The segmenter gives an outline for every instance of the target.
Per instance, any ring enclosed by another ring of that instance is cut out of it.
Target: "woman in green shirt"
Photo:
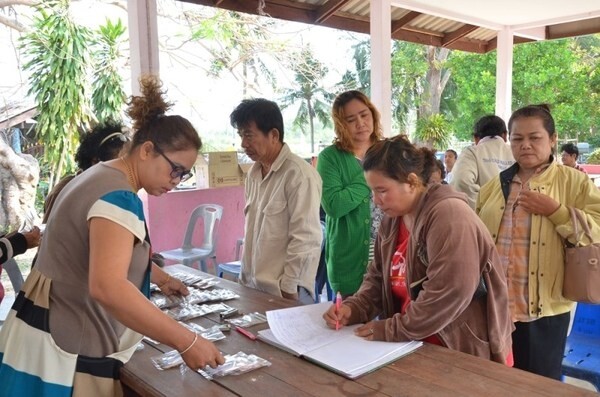
[[[349,296],[356,292],[360,286],[370,258],[370,254],[382,214],[372,202],[371,192],[366,183],[362,168],[362,161],[367,150],[382,137],[379,113],[368,97],[358,91],[353,90],[339,94],[334,101],[332,111],[336,137],[332,145],[323,150],[318,157],[317,169],[323,181],[322,206],[326,213],[326,252],[328,277],[333,291],[339,292],[344,296]]]

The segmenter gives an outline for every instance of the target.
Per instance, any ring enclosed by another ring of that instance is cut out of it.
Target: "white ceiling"
[[[505,28],[520,29],[525,29],[592,18],[600,16],[600,0],[391,0],[392,6],[408,9],[483,27],[496,30],[501,30]]]

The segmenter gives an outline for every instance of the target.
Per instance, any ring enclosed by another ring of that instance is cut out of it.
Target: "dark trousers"
[[[319,263],[315,283],[315,303],[320,303],[320,295],[324,287],[326,287],[327,293],[327,297],[328,301],[333,301],[333,292],[329,283],[328,280],[325,252],[325,239],[326,235],[325,226],[325,222],[321,221],[322,230],[323,234],[323,242],[321,247],[321,251]]]
[[[561,369],[570,318],[570,311],[563,314],[541,318],[531,322],[515,322],[516,329],[512,334],[514,362],[514,367],[553,379],[561,380]]]

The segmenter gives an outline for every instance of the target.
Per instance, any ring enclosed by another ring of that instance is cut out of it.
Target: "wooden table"
[[[145,348],[135,354],[121,372],[121,378],[126,396],[258,396],[262,397],[279,396],[285,397],[298,396],[455,396],[597,396],[593,392],[438,346],[425,345],[413,353],[381,369],[354,380],[347,379],[260,341],[254,341],[232,330],[225,340],[215,342],[224,354],[233,354],[241,351],[267,359],[273,365],[238,376],[228,376],[209,381],[196,372],[188,371],[182,375],[179,369],[160,371],[153,367],[150,358],[172,349],[168,346],[145,343]],[[248,288],[227,280],[222,280],[219,286],[235,291],[241,298],[227,302],[243,312],[263,311],[293,306],[291,302]],[[218,315],[214,314],[194,320],[199,324],[206,327],[219,321]],[[166,268],[169,272],[182,271],[198,271],[179,265]],[[267,328],[266,323],[248,329],[256,334],[258,330]]]

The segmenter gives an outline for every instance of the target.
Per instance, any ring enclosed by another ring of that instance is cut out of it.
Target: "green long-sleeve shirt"
[[[338,291],[345,295],[353,294],[360,286],[367,268],[370,239],[371,216],[370,207],[370,190],[365,180],[362,168],[352,153],[339,150],[336,146],[330,146],[321,152],[318,159],[317,168],[323,182],[323,190],[321,203],[326,214],[326,252],[328,276],[333,291]]]

